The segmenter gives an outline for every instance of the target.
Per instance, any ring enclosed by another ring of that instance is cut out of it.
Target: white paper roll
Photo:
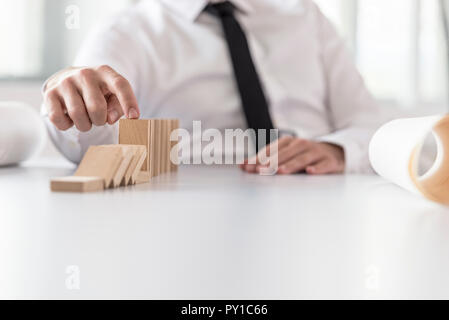
[[[46,140],[46,133],[44,124],[39,114],[31,107],[22,103],[16,102],[0,102],[0,166],[15,164],[25,161],[41,150]]]
[[[421,194],[430,199],[445,204],[449,204],[449,116],[444,115],[419,118],[401,119],[392,121],[384,125],[376,132],[371,141],[369,149],[369,154],[371,163],[375,171],[381,176],[412,192]],[[431,132],[435,138],[437,147],[437,157],[431,169],[424,175],[420,177],[418,171],[418,166],[422,147],[425,139]]]

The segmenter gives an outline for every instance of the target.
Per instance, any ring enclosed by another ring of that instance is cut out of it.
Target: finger
[[[77,83],[77,87],[79,92],[81,92],[88,115],[92,123],[97,126],[103,126],[107,121],[107,104],[104,96],[101,89],[96,75],[94,71],[90,69],[83,69],[78,72]]]
[[[312,165],[308,166],[307,165],[306,171],[308,174],[315,175],[321,175],[325,174],[334,173],[336,170],[335,166],[334,166],[332,161],[329,159],[324,159]]]
[[[70,80],[66,79],[61,83],[60,88],[63,99],[69,116],[75,125],[78,130],[82,132],[86,132],[90,130],[92,126],[92,124],[90,120],[83,100],[81,96],[73,84]]]
[[[265,168],[271,167],[274,168],[278,168],[299,155],[300,154],[307,151],[311,148],[312,144],[310,141],[304,139],[294,138],[285,148],[285,144],[277,153],[274,153],[271,157],[270,155],[269,161],[264,165],[259,165],[256,167],[256,171],[259,172]]]
[[[303,139],[294,139],[294,140],[290,142],[287,146],[279,150],[278,154],[274,154],[274,156],[270,157],[270,163],[274,162],[273,161],[273,157],[277,157],[277,161],[278,165],[281,165],[288,162],[289,161],[299,154],[305,152],[309,149],[311,145],[310,141]]]
[[[257,172],[257,168],[262,165],[267,165],[267,161],[265,159],[270,156],[274,156],[281,150],[289,145],[293,139],[293,137],[287,136],[279,139],[269,145],[265,147],[254,156],[246,160],[243,169],[248,172],[253,173]]]
[[[116,72],[111,68],[107,66],[103,66],[99,68],[102,78],[110,92],[117,96],[118,100],[120,103],[123,112],[127,118],[132,119],[138,119],[140,116],[140,112],[137,101],[131,86],[127,80]]]
[[[290,136],[286,136],[279,139],[267,146],[258,153],[258,164],[262,164],[263,157],[269,156],[273,156],[275,155],[289,146],[294,140],[294,138]]]
[[[44,103],[47,109],[48,113],[48,117],[50,121],[54,124],[56,128],[63,131],[67,130],[73,126],[73,122],[66,113],[63,104],[61,103],[61,99],[58,94],[55,90],[51,90],[45,94]]]
[[[111,125],[115,123],[124,115],[120,103],[115,95],[112,94],[107,97],[108,123]]]
[[[301,154],[279,167],[278,174],[291,174],[300,172],[305,170],[306,167],[320,160],[322,156],[320,153],[312,150]]]

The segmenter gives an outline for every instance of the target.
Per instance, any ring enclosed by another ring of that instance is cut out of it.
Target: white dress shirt
[[[344,148],[346,159],[346,172],[365,172],[370,170],[368,158],[368,144],[376,126],[378,110],[376,103],[367,90],[342,39],[338,36],[336,30],[311,0],[233,0],[238,10],[236,15],[247,35],[251,51],[269,103],[274,125],[279,129],[292,131],[299,137],[338,144]],[[245,128],[246,124],[227,46],[220,22],[217,18],[203,11],[208,0],[144,0],[104,24],[91,34],[80,51],[75,62],[75,66],[90,66],[109,65],[129,80],[135,92],[143,118],[180,118],[182,127],[191,130],[193,121],[201,120],[203,129],[213,128],[222,129]],[[47,120],[50,135],[57,146],[68,159],[78,163],[89,145],[117,143],[117,126],[94,127],[89,133],[80,133],[74,128],[64,132],[59,131]]]

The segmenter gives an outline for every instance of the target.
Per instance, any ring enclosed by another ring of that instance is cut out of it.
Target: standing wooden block
[[[171,122],[171,129],[170,136],[174,131],[177,137],[177,132],[180,126],[179,120],[176,119],[172,119]],[[170,156],[171,154],[171,150],[177,150],[173,152],[175,154],[176,158],[177,161],[178,157],[178,144],[179,140],[177,139],[178,140],[170,141]],[[171,172],[175,172],[178,171],[178,165],[170,161],[170,170]]]
[[[150,140],[149,149],[149,169],[150,177],[154,177],[157,175],[156,172],[156,156],[157,152],[155,142],[156,144],[156,120],[151,118],[150,123],[150,135],[149,142]]]
[[[166,134],[165,132],[166,137],[165,152],[166,157],[165,162],[165,172],[169,173],[171,170],[170,152],[171,146],[170,138],[170,134],[172,130],[172,121],[173,120],[170,119],[166,120]]]
[[[86,153],[77,170],[74,176],[81,177],[99,177],[103,179],[105,184],[105,188],[109,187],[114,179],[123,159],[123,151],[119,148],[112,148],[108,146],[91,146]]]
[[[142,168],[143,171],[148,171],[150,167],[149,153],[150,145],[150,120],[138,120],[122,119],[119,123],[119,144],[130,145],[141,145],[146,147],[147,151],[147,155],[144,161]]]
[[[155,120],[154,141],[155,154],[154,161],[155,170],[154,168],[155,177],[161,174],[161,129],[162,125],[161,124],[161,120],[157,119]]]
[[[51,191],[56,192],[95,192],[104,190],[105,183],[103,178],[99,177],[79,177],[73,176],[71,177],[55,178],[51,180],[50,185]]]
[[[176,171],[177,166],[171,163],[170,155],[171,149],[178,143],[170,141],[170,135],[173,129],[179,129],[179,121],[171,119],[161,120],[162,119],[140,120],[131,120],[125,119],[120,121],[119,130],[119,143],[122,145],[141,145],[146,147],[147,155],[141,170],[149,172],[150,177],[154,177],[167,172]],[[129,175],[125,174],[125,181]],[[123,180],[122,184],[126,184]]]
[[[160,158],[161,174],[163,174],[167,172],[167,156],[166,151],[168,144],[167,134],[168,130],[168,121],[166,120],[161,120],[161,133],[160,137],[161,145]]]

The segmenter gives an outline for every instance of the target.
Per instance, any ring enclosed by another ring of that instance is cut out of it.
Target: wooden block
[[[119,131],[119,143],[126,145],[144,145],[147,149],[147,155],[142,167],[142,171],[148,171],[151,178],[170,171],[176,171],[177,166],[172,164],[170,160],[170,153],[172,146],[174,146],[178,143],[170,141],[170,135],[173,127],[177,129],[179,126],[179,121],[170,119],[164,120],[159,119],[143,120],[132,120],[125,119],[120,120]]]
[[[178,130],[180,125],[179,120],[175,119],[172,119],[171,122],[172,122],[171,131],[176,131]],[[178,170],[178,165],[170,161],[170,171],[173,172],[179,171]],[[178,150],[178,144],[179,140],[174,140],[176,141],[171,141],[171,145],[170,150],[172,150],[173,148],[177,148],[175,149]],[[178,159],[178,152],[176,152],[176,156]]]
[[[163,174],[167,172],[167,165],[166,167],[167,162],[167,158],[166,149],[168,144],[167,135],[167,124],[168,126],[167,120],[161,120],[161,135],[160,139],[161,143],[160,162],[160,173]]]
[[[150,182],[151,178],[150,173],[147,171],[140,171],[137,176],[136,183],[137,184],[141,184]]]
[[[83,193],[88,192],[95,192],[104,190],[105,183],[103,178],[99,177],[89,177],[73,176],[71,177],[55,178],[51,180],[50,185],[52,192],[81,192]]]
[[[133,172],[131,178],[131,184],[136,184],[138,176],[141,171],[142,166],[144,162],[147,157],[147,152],[146,148],[140,150],[140,154],[136,157],[137,161],[136,165],[133,170]],[[150,173],[148,171],[144,171],[146,172]]]
[[[134,183],[135,178],[140,171],[145,160],[147,155],[146,147],[137,145],[120,145],[123,149],[125,153],[131,154],[131,160],[120,184],[120,186],[126,186]]]
[[[138,160],[138,154],[140,153],[138,149],[140,147],[145,149],[145,147],[144,146],[130,145],[119,145],[121,146],[129,153],[132,155],[132,158],[120,184],[121,187],[131,184],[131,177],[133,172],[133,168],[135,168],[137,160]]]
[[[150,129],[150,120],[138,120],[122,119],[119,123],[119,144],[130,145],[144,145],[147,149],[147,156],[141,170],[148,171],[150,167],[149,158]]]
[[[114,149],[119,149],[122,153],[122,160],[117,170],[113,177],[111,184],[106,186],[108,188],[116,188],[120,186],[131,163],[133,158],[134,158],[134,153],[131,148],[130,149],[128,145],[113,145],[109,146],[105,146]]]
[[[150,135],[149,142],[150,140],[149,147],[149,162],[150,170],[149,168],[150,177],[155,177],[156,175],[156,144],[155,146],[156,138],[155,132],[156,124],[156,120],[151,118],[150,123]]]
[[[166,133],[166,137],[165,152],[166,156],[165,163],[165,170],[168,174],[171,170],[171,166],[170,155],[171,145],[170,136],[172,129],[172,121],[173,120],[169,119],[167,121],[166,119],[166,124],[167,128]]]
[[[119,148],[113,148],[109,146],[91,146],[86,153],[77,170],[74,176],[81,177],[99,177],[103,179],[105,184],[105,188],[109,187],[116,176],[116,174],[123,160],[123,151]]]
[[[154,141],[155,152],[154,159],[154,163],[155,167],[154,172],[155,176],[156,176],[160,175],[161,171],[161,120],[157,119],[155,120]]]

